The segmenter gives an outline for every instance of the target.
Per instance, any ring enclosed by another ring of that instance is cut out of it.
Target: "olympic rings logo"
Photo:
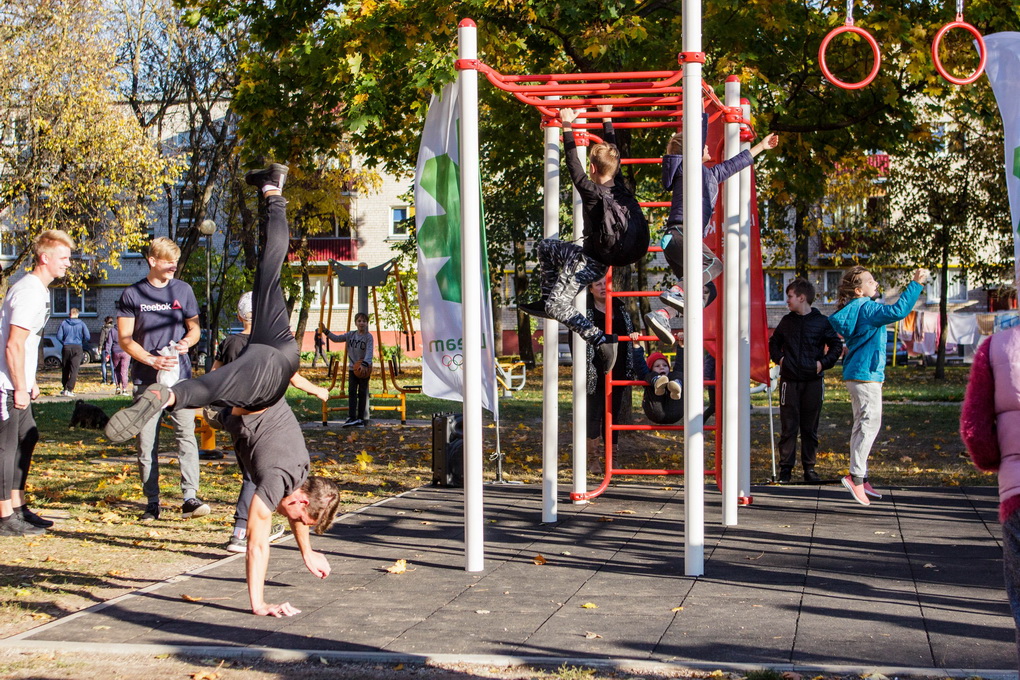
[[[463,354],[458,354],[452,355],[444,355],[442,359],[442,364],[452,372],[459,370],[463,364],[464,360]]]

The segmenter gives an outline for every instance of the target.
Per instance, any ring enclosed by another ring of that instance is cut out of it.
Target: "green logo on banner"
[[[450,258],[437,274],[437,282],[442,298],[449,302],[462,303],[461,276],[461,234],[459,168],[446,153],[429,159],[425,164],[420,181],[421,187],[434,198],[446,214],[427,217],[418,232],[418,242],[424,256],[428,258]]]
[[[1020,145],[1014,149],[1013,162],[1013,175],[1020,179]]]

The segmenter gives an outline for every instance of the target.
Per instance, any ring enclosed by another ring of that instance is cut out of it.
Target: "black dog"
[[[87,403],[80,399],[76,401],[75,407],[70,420],[70,427],[77,427],[102,430],[106,425],[109,419],[108,415],[100,407],[93,404]]]

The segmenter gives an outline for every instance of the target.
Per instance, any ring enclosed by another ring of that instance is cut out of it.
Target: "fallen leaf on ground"
[[[218,680],[222,676],[218,671],[222,667],[224,662],[220,660],[220,664],[214,670],[200,671],[194,672],[189,676],[195,680]]]
[[[394,564],[384,569],[391,574],[402,574],[409,571],[408,568],[406,559],[398,559]]]
[[[482,609],[478,610],[475,610],[475,613],[478,614],[487,614],[491,613],[490,610],[487,610]]]
[[[585,632],[585,638],[590,639],[601,638],[604,637],[596,633],[590,631],[586,631],[588,632]]]
[[[111,626],[103,625],[98,625],[91,628],[94,630],[109,630]]]
[[[672,612],[676,612],[683,611],[683,606],[678,606],[671,609]]]
[[[588,602],[581,605],[581,608],[592,609],[598,608],[598,605],[595,604],[590,602]]]
[[[541,554],[537,554],[532,558],[534,565],[544,565],[547,563],[547,559]]]
[[[635,511],[627,509],[623,509],[625,510],[620,510],[616,511],[616,514],[635,514]]]
[[[613,518],[609,517],[601,517],[597,520],[600,522],[607,523],[612,522],[615,520]]]
[[[782,673],[782,677],[786,680],[801,680],[802,676],[798,673],[790,671]]]

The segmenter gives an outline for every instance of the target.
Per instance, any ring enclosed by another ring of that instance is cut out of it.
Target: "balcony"
[[[310,253],[309,262],[325,262],[329,260],[344,261],[355,261],[357,257],[357,246],[356,239],[349,237],[318,237],[306,239]],[[288,256],[288,261],[293,262],[299,259],[296,252],[301,243],[300,239],[292,239]]]

